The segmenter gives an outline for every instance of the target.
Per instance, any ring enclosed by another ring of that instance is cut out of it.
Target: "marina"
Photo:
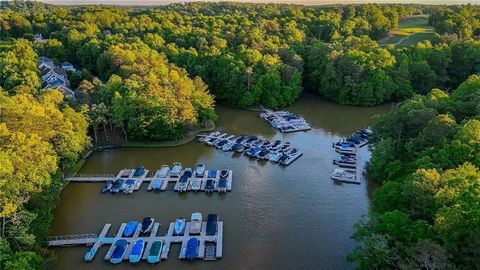
[[[156,263],[162,260],[167,260],[170,252],[170,247],[174,244],[180,244],[181,248],[178,257],[180,259],[186,259],[190,261],[197,260],[206,260],[210,261],[222,258],[223,254],[223,221],[213,220],[202,221],[197,219],[193,221],[196,227],[196,231],[191,233],[192,222],[186,222],[184,233],[182,235],[174,234],[175,223],[170,223],[167,232],[162,236],[157,235],[160,227],[160,223],[154,223],[152,229],[147,233],[141,233],[142,223],[136,222],[122,223],[116,233],[112,236],[107,236],[113,224],[108,223],[104,225],[99,235],[94,234],[76,235],[57,236],[49,237],[48,241],[49,247],[65,247],[79,245],[84,245],[90,247],[84,257],[87,262],[93,261],[98,254],[98,250],[105,245],[110,245],[104,257],[104,261],[109,261],[114,264],[125,262],[137,263],[141,261],[146,261],[150,263]],[[125,230],[129,229],[129,224],[135,224],[133,234],[125,234]],[[194,249],[187,252],[187,244],[193,242],[194,240],[197,244]]]
[[[197,168],[194,174],[191,168],[182,169],[181,163],[175,162],[171,171],[168,166],[164,165],[151,176],[147,177],[149,171],[140,165],[137,169],[122,169],[116,175],[100,174],[82,174],[66,178],[63,180],[73,182],[105,182],[102,193],[120,193],[129,194],[140,189],[143,183],[148,183],[147,191],[167,191],[169,184],[173,185],[173,190],[177,192],[185,192],[190,191],[227,193],[232,190],[233,174],[232,170],[225,168],[219,170],[215,169],[205,169],[205,166],[201,164],[201,169]]]
[[[242,153],[247,156],[259,160],[265,160],[285,166],[289,165],[304,154],[299,149],[294,147],[288,142],[283,142],[280,140],[276,140],[270,141],[262,137],[242,135],[237,137],[224,133],[216,131],[206,135],[201,135],[197,136],[199,141],[224,152]]]
[[[337,142],[332,144],[332,148],[339,154],[339,157],[333,160],[333,164],[337,166],[335,168],[330,178],[339,183],[357,184],[361,184],[361,178],[362,168],[360,168],[359,163],[360,156],[357,151],[368,144],[368,139],[372,134],[371,129],[363,129],[363,130],[355,132],[350,136]]]
[[[274,111],[266,109],[261,112],[260,117],[266,121],[273,127],[281,132],[286,133],[311,130],[311,126],[301,117],[299,117],[294,114],[287,111]]]
[[[350,238],[354,230],[352,226],[369,209],[368,196],[369,186],[362,175],[362,185],[338,185],[330,178],[333,168],[332,161],[339,157],[331,147],[332,143],[370,124],[367,120],[371,115],[381,113],[391,107],[363,108],[339,106],[308,96],[287,110],[306,118],[312,126],[311,132],[282,133],[272,128],[258,117],[259,112],[241,110],[218,104],[217,108],[220,118],[216,124],[218,132],[232,134],[246,134],[290,143],[302,151],[304,155],[289,166],[275,166],[271,163],[245,157],[242,153],[224,152],[194,141],[181,146],[156,148],[115,148],[108,151],[95,152],[87,159],[79,174],[111,173],[114,178],[123,168],[136,168],[140,164],[150,171],[146,177],[152,177],[162,164],[167,164],[171,171],[173,163],[180,161],[183,167],[191,167],[193,172],[198,164],[204,164],[207,171],[212,168],[219,170],[225,167],[234,172],[233,190],[226,196],[210,196],[197,192],[172,193],[174,184],[169,185],[167,192],[144,192],[150,183],[143,183],[138,192],[125,196],[101,194],[100,190],[105,183],[73,182],[66,185],[54,214],[55,218],[49,235],[66,235],[86,233],[99,233],[105,223],[113,224],[108,236],[112,238],[122,224],[134,219],[140,221],[147,216],[155,217],[155,223],[161,223],[157,236],[165,236],[170,224],[181,215],[190,223],[190,213],[201,212],[205,222],[209,213],[216,213],[224,223],[223,240],[223,258],[211,263],[199,261],[192,264],[184,260],[178,260],[182,248],[181,243],[170,245],[168,260],[162,259],[158,265],[152,266],[144,260],[135,265],[125,261],[116,266],[103,259],[111,245],[103,245],[90,263],[84,263],[84,257],[88,249],[83,245],[70,248],[51,248],[57,258],[54,270],[105,270],[134,268],[140,270],[154,267],[169,270],[191,267],[210,270],[233,269],[239,265],[249,269],[318,269],[319,265],[331,269],[353,269],[344,259],[348,252],[355,247],[355,242]],[[370,157],[366,146],[359,150],[359,168]],[[205,243],[205,261],[216,243]],[[322,241],[310,241],[311,235],[317,235]],[[155,261],[154,251],[150,260]],[[144,250],[150,245],[147,240]]]

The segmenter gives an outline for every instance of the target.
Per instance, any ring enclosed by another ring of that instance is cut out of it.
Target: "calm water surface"
[[[332,142],[369,124],[372,115],[389,111],[390,105],[368,108],[341,106],[308,94],[287,109],[304,117],[312,126],[312,131],[287,134],[278,133],[259,117],[257,113],[217,105],[218,121],[218,130],[235,134],[261,135],[267,138],[289,141],[305,153],[302,157],[287,167],[281,167],[272,163],[250,160],[246,156],[218,151],[194,141],[183,146],[167,148],[125,148],[95,153],[86,162],[80,173],[116,173],[123,168],[134,168],[140,163],[153,172],[162,165],[179,161],[186,167],[193,167],[198,163],[203,163],[209,168],[227,167],[234,170],[233,191],[225,195],[198,193],[177,194],[171,190],[158,193],[147,192],[145,183],[140,190],[128,196],[104,194],[99,193],[103,184],[73,183],[66,187],[56,210],[51,235],[86,233],[98,233],[106,222],[113,224],[110,234],[114,234],[121,223],[130,220],[140,220],[145,216],[152,216],[162,224],[158,235],[165,233],[169,223],[179,216],[190,217],[191,212],[200,211],[205,217],[209,213],[217,213],[224,222],[224,249],[223,259],[213,262],[200,261],[189,263],[178,260],[179,245],[172,245],[168,260],[152,267],[144,262],[134,266],[127,262],[114,266],[102,260],[109,246],[103,246],[92,263],[85,263],[82,258],[87,250],[84,246],[55,249],[58,259],[56,266],[57,270],[92,269],[177,269],[181,268],[196,269],[348,269],[353,267],[344,258],[356,244],[350,238],[354,231],[352,226],[369,210],[369,186],[365,181],[360,185],[337,185],[328,176],[333,171],[332,159],[336,156],[331,147]],[[368,160],[368,152],[363,148],[361,157],[362,161]]]

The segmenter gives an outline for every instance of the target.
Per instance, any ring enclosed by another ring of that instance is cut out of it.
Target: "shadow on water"
[[[95,153],[87,160],[80,173],[115,173],[124,168],[132,168],[142,163],[149,170],[154,171],[162,165],[180,161],[184,167],[193,167],[200,162],[211,168],[230,167],[234,172],[233,191],[225,195],[197,193],[178,194],[172,191],[172,185],[166,192],[147,192],[145,183],[139,191],[129,195],[100,194],[103,184],[79,183],[69,184],[63,192],[52,224],[51,235],[59,235],[81,233],[98,233],[105,223],[114,224],[110,234],[114,234],[122,222],[141,219],[146,216],[153,216],[161,225],[158,235],[165,234],[169,223],[181,216],[189,218],[192,212],[201,211],[205,217],[208,213],[217,213],[225,223],[224,234],[224,258],[215,262],[200,262],[188,263],[177,260],[180,247],[172,246],[168,260],[157,266],[163,269],[177,269],[181,267],[192,267],[196,269],[343,269],[353,267],[345,261],[345,257],[355,244],[350,238],[353,232],[352,225],[368,211],[370,190],[364,182],[360,185],[337,185],[329,178],[333,168],[332,159],[336,156],[331,147],[332,141],[370,124],[371,115],[388,111],[390,105],[366,108],[337,105],[307,93],[296,104],[287,109],[304,117],[313,127],[312,131],[287,134],[278,133],[259,117],[258,113],[218,105],[217,112],[220,117],[217,124],[219,130],[237,135],[243,134],[260,135],[268,138],[289,141],[305,153],[302,157],[286,168],[267,162],[259,162],[241,155],[217,151],[195,141],[182,146],[166,148],[124,148]],[[83,247],[55,248],[58,256],[57,269],[114,269],[112,265],[103,260],[107,248],[102,249],[92,263],[84,263],[83,257],[88,248]],[[130,263],[121,263],[115,269],[132,269]],[[151,269],[147,263],[143,262],[134,268]],[[365,161],[369,158],[367,151],[361,160]]]

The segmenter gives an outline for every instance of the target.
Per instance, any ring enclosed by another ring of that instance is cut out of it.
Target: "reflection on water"
[[[177,194],[171,190],[157,193],[146,192],[146,184],[139,191],[127,196],[99,193],[103,184],[77,183],[68,185],[63,192],[55,214],[51,234],[98,233],[106,222],[114,224],[110,233],[115,233],[121,223],[133,219],[140,220],[145,216],[152,216],[162,224],[159,234],[166,232],[169,222],[180,216],[189,218],[192,212],[199,211],[205,215],[216,212],[224,222],[224,258],[215,262],[202,262],[188,263],[178,260],[179,246],[172,246],[168,260],[156,266],[165,269],[177,269],[181,267],[204,269],[334,269],[352,268],[344,258],[355,244],[350,238],[353,231],[352,226],[368,209],[367,185],[337,185],[330,180],[329,175],[333,169],[332,160],[335,156],[330,144],[335,140],[369,124],[370,116],[385,112],[391,107],[387,105],[371,108],[363,108],[337,105],[308,94],[288,110],[304,117],[312,126],[312,131],[286,134],[278,133],[259,117],[258,113],[222,106],[216,107],[220,118],[217,123],[219,130],[237,135],[243,134],[260,135],[268,138],[289,141],[304,152],[303,156],[286,168],[272,163],[250,159],[246,156],[218,151],[195,141],[179,147],[163,148],[124,148],[95,153],[86,162],[80,173],[115,173],[124,168],[132,168],[140,164],[153,171],[163,165],[179,161],[186,167],[192,167],[201,162],[209,168],[227,167],[234,170],[233,191],[225,195],[198,193]],[[82,247],[56,248],[58,259],[55,269],[111,269],[115,267],[102,260],[108,248],[104,246],[92,263],[84,263],[83,257],[88,248]],[[151,268],[147,263],[143,262],[135,267],[125,262],[114,269]],[[368,160],[368,152],[363,148],[361,157],[363,161]]]

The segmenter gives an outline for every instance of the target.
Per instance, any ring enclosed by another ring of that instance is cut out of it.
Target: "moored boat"
[[[194,213],[193,212],[191,216],[190,229],[190,234],[200,234],[202,225],[202,214],[198,212]]]
[[[124,194],[128,194],[133,192],[134,187],[136,183],[136,180],[134,179],[127,179],[122,187]]]
[[[178,182],[178,190],[179,192],[183,192],[187,190],[188,184],[188,182],[192,175],[192,171],[191,168],[186,168],[183,173]]]
[[[220,178],[218,182],[218,192],[221,193],[225,193],[227,190],[227,179],[225,178]]]
[[[211,170],[208,170],[208,174],[207,177],[210,178],[216,178],[217,176],[217,170],[213,169],[209,169]]]
[[[191,261],[195,260],[197,258],[198,254],[198,239],[196,238],[191,238],[187,243],[186,253],[185,256],[186,260]]]
[[[156,178],[157,179],[153,179],[151,185],[151,189],[155,191],[158,190],[160,190],[163,183],[164,179],[160,179]]]
[[[334,172],[331,174],[331,178],[335,180],[350,182],[356,181],[356,175],[354,171],[349,170],[342,168],[335,168]]]
[[[123,239],[120,239],[116,241],[114,245],[114,250],[110,258],[110,263],[115,264],[117,264],[123,261],[123,258],[127,248],[128,243],[127,240]]]
[[[215,191],[214,190],[214,180],[212,179],[207,179],[205,187],[205,190],[207,193]]]
[[[111,180],[107,180],[104,187],[102,189],[102,193],[105,193],[111,191],[112,186],[112,182]]]
[[[181,171],[182,171],[182,167],[181,163],[177,162],[176,161],[173,165],[173,166],[170,172],[170,176],[173,177],[180,177]]]
[[[206,170],[205,165],[201,164],[198,164],[195,170],[195,177],[200,178],[206,177],[205,176]]]
[[[217,233],[217,229],[218,217],[216,214],[209,214],[207,218],[206,233],[206,235],[214,235]]]
[[[141,231],[141,233],[147,233],[151,231],[153,227],[154,223],[154,218],[150,217],[145,217],[142,222]]]
[[[112,184],[112,187],[110,191],[113,193],[118,193],[122,188],[124,183],[124,179],[119,179],[115,180]]]
[[[161,251],[162,251],[163,241],[161,240],[157,240],[153,242],[149,251],[148,258],[147,256],[147,260],[151,265],[160,261]]]
[[[132,237],[135,232],[139,224],[139,222],[137,221],[129,221],[126,226],[123,232],[123,236],[126,237]]]
[[[186,223],[184,218],[180,217],[177,219],[176,220],[174,226],[174,230],[173,235],[177,236],[182,235],[184,235],[185,227]]]
[[[84,260],[88,262],[92,261],[96,253],[96,251],[95,247],[91,247],[87,252],[84,257]]]
[[[165,178],[167,177],[169,172],[170,172],[170,169],[168,165],[162,165],[156,176],[156,177],[161,178]]]
[[[195,179],[195,180],[192,181],[192,183],[191,190],[194,191],[199,191],[201,188],[202,181],[200,180]]]
[[[229,175],[229,170],[225,168],[221,168],[223,169],[220,171],[220,178],[227,178]]]
[[[140,165],[140,166],[136,168],[133,174],[133,177],[139,177],[144,175],[145,173],[145,169],[143,165]]]
[[[145,242],[143,239],[139,239],[137,240],[136,240],[132,247],[132,249],[129,257],[129,261],[132,263],[138,263],[141,259],[143,252],[145,244]]]

